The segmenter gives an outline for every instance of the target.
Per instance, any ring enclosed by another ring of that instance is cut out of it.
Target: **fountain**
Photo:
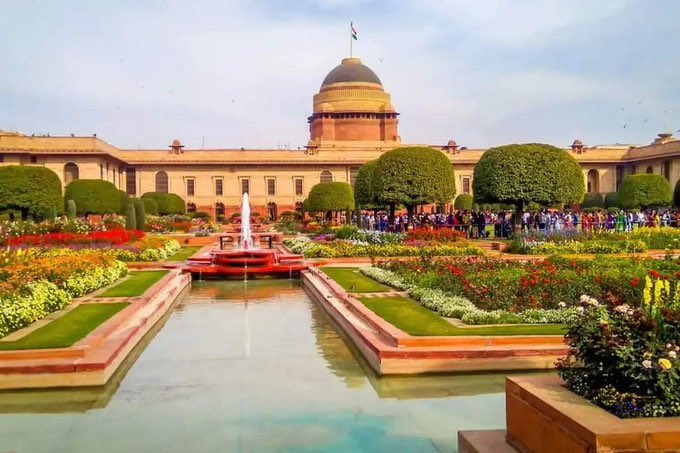
[[[272,276],[292,278],[293,274],[297,274],[308,267],[302,255],[292,254],[286,249],[281,247],[271,248],[271,240],[269,249],[260,248],[255,245],[250,220],[250,206],[248,193],[244,193],[242,198],[241,215],[241,228],[239,234],[238,247],[225,250],[221,240],[219,249],[213,250],[208,255],[189,258],[181,267],[184,272],[190,273],[200,279],[213,278],[241,278],[246,280],[250,277],[259,276]],[[259,241],[264,233],[258,233]]]

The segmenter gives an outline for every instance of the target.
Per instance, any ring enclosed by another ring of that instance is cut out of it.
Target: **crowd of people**
[[[616,211],[599,210],[592,212],[561,211],[544,209],[544,210],[523,213],[519,223],[515,220],[515,212],[501,211],[497,212],[461,210],[449,213],[420,213],[415,215],[412,223],[414,228],[452,228],[463,232],[470,238],[485,238],[490,236],[490,229],[486,226],[493,226],[493,237],[508,237],[513,235],[517,223],[523,232],[533,231],[550,232],[569,230],[629,232],[636,228],[669,226],[676,227],[680,225],[680,211],[668,210]],[[363,229],[390,232],[405,232],[409,226],[408,215],[399,213],[391,221],[386,213],[363,212],[359,220],[354,216],[353,221]]]

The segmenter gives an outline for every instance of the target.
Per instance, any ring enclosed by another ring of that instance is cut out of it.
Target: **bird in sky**
[[[626,129],[627,128],[627,124],[624,124],[623,127],[623,129]]]

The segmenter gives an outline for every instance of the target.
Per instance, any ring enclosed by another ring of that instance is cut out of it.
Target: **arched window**
[[[587,174],[587,193],[599,193],[599,172],[594,169],[590,169]]]
[[[276,203],[272,202],[267,203],[268,216],[270,221],[275,221],[277,218],[277,207]]]
[[[223,203],[219,202],[215,204],[215,212],[216,220],[221,223],[224,219],[225,211],[225,207]]]
[[[294,207],[296,212],[298,212],[300,215],[300,219],[303,220],[304,218],[304,206],[303,202],[296,202]]]
[[[320,175],[320,182],[323,183],[327,182],[331,182],[334,180],[330,171],[322,171]]]
[[[193,203],[187,203],[186,207],[187,213],[192,213],[196,212],[197,209],[195,204]]]
[[[646,173],[649,174],[653,174],[653,168],[654,167],[648,166],[646,170]]]
[[[68,163],[64,165],[64,182],[66,186],[68,184],[72,181],[79,179],[79,170],[78,166],[74,163]]]
[[[169,193],[168,181],[168,177],[167,173],[163,171],[158,171],[155,176],[155,191],[162,193]]]

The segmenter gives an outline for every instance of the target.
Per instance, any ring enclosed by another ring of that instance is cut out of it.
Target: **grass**
[[[43,349],[69,347],[86,336],[97,327],[130,304],[126,303],[103,303],[101,304],[82,304],[69,312],[18,340],[9,342],[0,342],[0,350]]]
[[[566,332],[564,326],[557,324],[529,325],[518,325],[478,326],[461,328],[453,325],[443,318],[411,299],[399,296],[389,296],[391,297],[359,298],[363,304],[382,318],[396,327],[413,336],[481,336],[504,335],[562,335]]]
[[[390,291],[391,289],[360,273],[358,268],[342,267],[322,267],[321,270],[340,285],[348,292],[357,293],[384,292]]]
[[[201,246],[187,246],[189,247],[184,247],[168,258],[167,257],[167,261],[184,261],[191,256],[201,249]]]
[[[155,270],[151,271],[143,271],[131,273],[129,277],[120,283],[108,289],[96,297],[135,297],[141,295],[156,282],[166,275],[170,271],[164,270]]]

